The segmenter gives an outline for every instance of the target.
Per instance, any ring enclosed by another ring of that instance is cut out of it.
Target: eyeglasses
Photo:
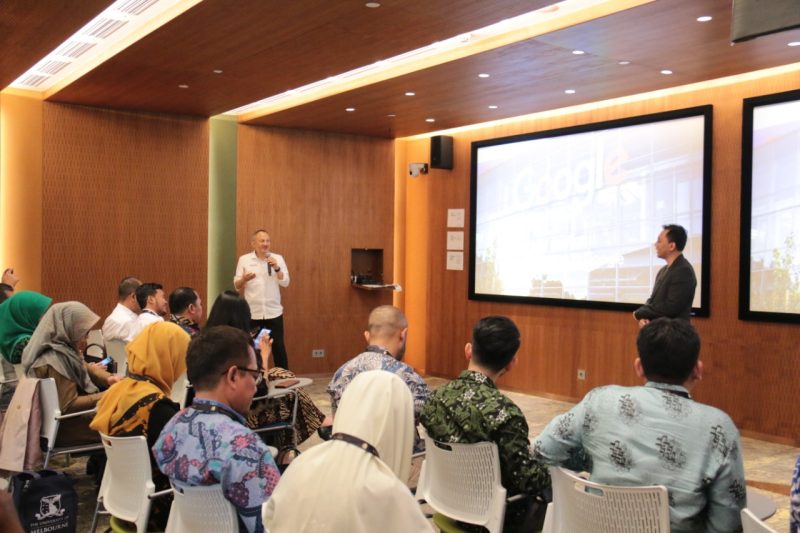
[[[263,380],[264,376],[262,371],[257,369],[251,369],[246,367],[236,366],[235,367],[237,370],[248,373],[253,376],[256,386],[260,384]],[[228,372],[227,370],[221,374],[224,375]]]

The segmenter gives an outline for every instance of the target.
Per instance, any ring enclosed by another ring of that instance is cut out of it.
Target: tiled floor
[[[746,438],[742,438],[742,442],[746,473],[748,484],[755,482],[782,485],[788,485],[796,459],[800,452],[798,448]],[[530,428],[531,437],[536,436],[554,416],[563,412],[571,407],[569,403],[513,392],[507,392],[508,396],[519,405],[525,414]],[[89,531],[95,500],[95,494],[92,483],[84,473],[85,459],[75,459],[68,470],[76,478],[80,499],[78,532]],[[788,495],[757,489],[753,489],[775,500],[779,511],[766,522],[778,532],[788,533]],[[330,414],[330,399],[325,390],[331,375],[313,375],[314,383],[307,389],[316,403],[323,412]],[[300,446],[302,451],[320,442],[319,438],[315,435]],[[448,381],[440,378],[427,378],[428,382],[434,389]],[[107,526],[107,519],[102,519],[98,531],[104,531]],[[58,462],[56,468],[63,469],[63,463]]]

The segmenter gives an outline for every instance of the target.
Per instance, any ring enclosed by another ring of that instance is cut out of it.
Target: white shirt
[[[138,315],[127,307],[118,303],[110,315],[106,318],[102,327],[102,333],[104,341],[119,340],[126,340],[130,333],[130,329],[133,322],[137,319]]]
[[[273,268],[270,275],[267,261],[259,259],[253,251],[240,257],[238,261],[234,279],[234,284],[243,277],[245,269],[248,273],[253,272],[257,275],[245,284],[244,297],[250,306],[251,318],[256,320],[277,318],[282,315],[283,309],[281,302],[280,287],[287,287],[290,282],[288,269],[282,256],[271,251],[269,255],[277,260],[283,279],[279,280],[276,272]]]
[[[128,343],[135,338],[147,325],[158,322],[162,322],[165,320],[153,311],[146,308],[142,313],[138,315],[137,319],[131,324],[128,337],[124,339]]]

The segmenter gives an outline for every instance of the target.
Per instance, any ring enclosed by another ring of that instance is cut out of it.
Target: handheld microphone
[[[271,263],[268,262],[268,275],[271,276],[272,274],[272,270]],[[266,259],[268,260],[271,254],[269,253],[266,254]]]

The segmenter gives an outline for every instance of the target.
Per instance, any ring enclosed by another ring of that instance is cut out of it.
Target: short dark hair
[[[683,251],[686,245],[688,239],[686,230],[682,226],[675,224],[669,224],[661,226],[666,231],[665,235],[668,241],[674,243],[678,251]]]
[[[696,330],[688,321],[680,319],[661,317],[652,321],[640,329],[637,339],[637,347],[641,363],[646,377],[652,381],[675,384],[683,384],[690,376],[698,360],[700,349],[700,339]]]
[[[10,297],[14,292],[14,287],[8,284],[0,283],[0,303],[1,303]]]
[[[209,328],[222,325],[231,326],[241,330],[249,334],[251,327],[251,314],[249,305],[245,299],[240,296],[237,292],[230,290],[226,290],[219,295],[211,308],[206,323],[205,328]]]
[[[125,299],[131,294],[135,292],[138,287],[141,286],[141,282],[134,277],[126,277],[121,280],[118,286],[118,296],[120,301]]]
[[[155,296],[158,290],[163,290],[163,286],[157,283],[144,283],[139,286],[135,289],[136,295],[136,299],[139,306],[143,310],[146,306],[148,297]]]
[[[168,302],[169,304],[170,313],[175,314],[182,313],[192,304],[196,304],[199,296],[195,289],[188,287],[179,287],[170,294]]]
[[[251,346],[251,339],[245,332],[229,326],[218,326],[210,328],[205,328],[192,339],[187,349],[187,377],[197,391],[208,391],[214,389],[225,371],[232,366],[238,366],[247,367],[250,363],[248,350]]]
[[[477,364],[496,372],[500,371],[510,363],[515,355],[520,345],[520,332],[512,320],[504,316],[488,316],[479,320],[473,328],[472,341],[472,355]]]

